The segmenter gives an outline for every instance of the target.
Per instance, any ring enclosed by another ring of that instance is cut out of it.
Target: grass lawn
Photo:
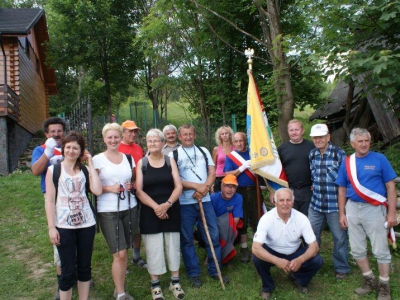
[[[56,286],[55,270],[52,264],[53,258],[53,251],[48,238],[43,197],[39,188],[40,179],[29,173],[16,173],[5,177],[0,177],[0,295],[0,299],[52,299]],[[276,287],[272,299],[360,299],[352,291],[362,283],[362,277],[357,267],[351,262],[352,272],[346,280],[338,281],[334,278],[334,273],[332,265],[332,235],[326,231],[323,237],[323,243],[320,251],[325,261],[324,266],[310,284],[308,294],[301,294],[294,290],[286,275],[277,268],[272,269]],[[219,283],[207,277],[205,266],[201,263],[202,269],[201,277],[204,284],[200,289],[190,288],[182,263],[181,274],[181,283],[186,295],[186,299],[259,299],[259,294],[261,282],[252,263],[243,264],[236,257],[233,265],[224,268],[223,272],[231,281],[226,287],[225,291],[221,290]],[[90,299],[112,299],[113,285],[110,268],[112,259],[102,234],[97,234],[93,256],[93,277],[96,283],[95,287],[90,290]],[[127,291],[137,299],[151,299],[149,275],[146,270],[130,265],[126,283]],[[393,266],[391,276],[392,299],[400,299],[400,279],[399,272],[400,262],[397,251],[393,258]],[[170,274],[165,274],[162,278],[162,283],[165,299],[169,300],[174,298],[168,287]],[[199,248],[198,252],[201,262],[205,261],[205,251]],[[368,295],[362,299],[376,299],[375,295]],[[374,260],[371,264],[377,276],[376,264]],[[75,299],[77,294],[75,289],[74,293]]]

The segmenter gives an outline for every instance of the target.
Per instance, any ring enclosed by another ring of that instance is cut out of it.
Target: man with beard
[[[45,144],[36,147],[32,153],[31,168],[33,175],[37,176],[41,175],[41,189],[45,197],[46,190],[45,187],[45,180],[47,169],[50,165],[55,164],[59,161],[62,160],[61,149],[62,138],[64,137],[65,123],[63,119],[56,117],[53,117],[46,119],[43,125],[44,129],[44,133],[47,139]],[[56,246],[54,246],[54,262],[56,269],[57,277],[61,276],[61,263]],[[59,296],[59,290],[57,286],[57,290],[54,299],[56,300],[60,299]]]

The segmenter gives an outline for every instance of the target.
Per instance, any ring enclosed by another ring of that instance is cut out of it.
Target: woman
[[[134,300],[125,290],[125,277],[127,266],[127,255],[128,250],[132,244],[132,239],[134,232],[134,221],[131,216],[137,216],[137,201],[134,195],[130,195],[131,181],[133,169],[126,155],[119,152],[118,148],[122,138],[122,127],[116,123],[108,123],[103,127],[102,134],[104,142],[107,148],[105,152],[101,153],[93,158],[94,165],[99,175],[102,186],[102,194],[98,197],[97,206],[98,216],[101,230],[108,244],[110,253],[113,255],[112,274],[115,286],[114,296],[120,300]],[[134,168],[134,161],[131,160]]]
[[[71,132],[62,140],[62,154],[64,159],[61,163],[60,171],[57,186],[54,186],[53,178],[54,166],[50,166],[46,175],[46,196],[45,207],[51,244],[57,246],[61,262],[61,275],[59,280],[60,300],[72,299],[72,288],[77,280],[79,299],[84,300],[88,299],[91,275],[91,261],[95,232],[95,217],[86,193],[86,177],[81,168],[88,168],[90,191],[96,195],[101,195],[101,184],[97,173],[94,167],[91,155],[85,149],[85,140],[81,135],[75,132]],[[88,163],[88,167],[82,164],[85,159]]]
[[[224,170],[225,159],[227,154],[234,150],[232,138],[233,138],[233,131],[231,127],[225,125],[218,128],[215,134],[215,139],[217,146],[213,149],[212,156],[213,161],[216,167],[216,177],[213,190],[215,192],[221,191],[221,182],[225,175]]]
[[[169,287],[176,299],[183,299],[185,295],[180,285],[179,278],[180,254],[180,206],[178,200],[182,191],[182,187],[176,163],[174,160],[162,154],[165,139],[163,133],[157,129],[150,129],[146,136],[147,148],[149,152],[149,156],[141,159],[138,163],[138,171],[136,175],[136,195],[144,205],[142,205],[140,219],[140,231],[145,244],[148,267],[148,271],[151,279],[151,289],[153,300],[164,300],[160,284],[160,275],[166,273],[166,269],[164,255],[164,242],[169,269],[171,272],[171,281]]]

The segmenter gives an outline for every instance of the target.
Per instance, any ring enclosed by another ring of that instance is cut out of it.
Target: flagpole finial
[[[249,48],[245,50],[245,54],[248,58],[247,62],[249,66],[249,70],[252,70],[252,57],[254,54],[254,49],[251,49]]]

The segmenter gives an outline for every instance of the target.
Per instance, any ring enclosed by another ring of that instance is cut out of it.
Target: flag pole
[[[262,215],[262,209],[261,196],[260,183],[259,178],[257,174],[255,174],[256,180],[256,199],[257,213],[258,219],[260,219]],[[253,62],[252,57],[254,54],[254,49],[251,49],[249,48],[245,50],[245,55],[247,56],[248,60],[247,59],[248,67],[248,74],[250,75],[252,72],[252,64]]]

